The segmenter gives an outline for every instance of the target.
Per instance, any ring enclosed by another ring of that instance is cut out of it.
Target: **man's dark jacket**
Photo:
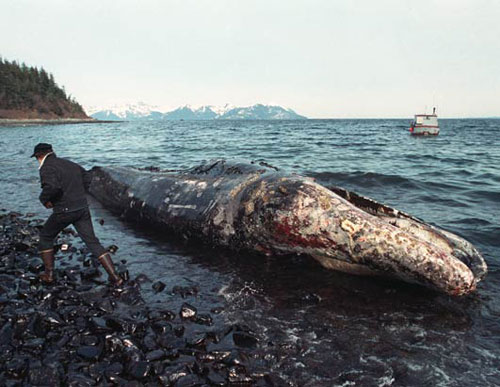
[[[52,202],[54,213],[69,212],[79,210],[87,207],[88,205],[85,193],[90,184],[91,178],[90,174],[84,168],[77,164],[68,160],[62,158],[58,158],[55,154],[49,154],[44,161],[40,170],[40,174],[42,191],[39,198],[42,204],[47,207],[47,203]]]

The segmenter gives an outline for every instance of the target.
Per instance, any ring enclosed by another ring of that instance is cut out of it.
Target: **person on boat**
[[[90,184],[90,175],[83,167],[69,160],[57,157],[50,144],[40,143],[35,146],[32,156],[38,160],[42,191],[39,197],[40,201],[45,207],[54,210],[40,231],[40,239],[38,247],[45,269],[39,278],[48,285],[54,282],[54,240],[61,231],[71,224],[75,227],[79,235],[94,256],[96,256],[108,274],[111,282],[118,287],[125,281],[116,273],[110,254],[100,243],[94,232],[86,195],[86,191]]]

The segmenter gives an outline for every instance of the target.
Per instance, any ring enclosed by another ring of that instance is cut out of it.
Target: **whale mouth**
[[[349,202],[357,208],[386,222],[406,232],[423,241],[436,245],[445,250],[456,259],[468,267],[474,276],[474,280],[469,291],[475,290],[477,283],[481,281],[487,274],[487,266],[483,257],[479,252],[472,244],[452,233],[432,226],[415,217],[366,197],[340,187],[333,186],[329,186],[328,189]]]

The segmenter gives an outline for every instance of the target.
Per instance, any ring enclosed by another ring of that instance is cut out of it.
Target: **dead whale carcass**
[[[90,193],[106,206],[130,218],[162,225],[177,234],[201,239],[209,243],[239,250],[250,250],[273,254],[306,254],[318,260],[324,267],[354,274],[383,275],[426,286],[454,295],[462,295],[474,290],[487,271],[484,259],[470,243],[451,233],[426,224],[417,219],[371,200],[338,188],[328,189],[305,177],[284,173],[266,164],[241,163],[218,160],[185,171],[175,172],[147,171],[122,167],[94,167]]]

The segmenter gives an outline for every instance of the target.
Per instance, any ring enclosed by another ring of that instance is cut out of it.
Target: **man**
[[[39,250],[46,270],[40,275],[40,279],[45,283],[49,284],[54,282],[54,248],[53,243],[59,232],[71,224],[75,227],[78,233],[93,255],[96,256],[108,274],[110,280],[114,285],[119,286],[123,284],[123,280],[116,272],[110,254],[100,243],[94,232],[85,192],[89,187],[91,178],[88,172],[79,165],[66,159],[56,157],[50,144],[40,143],[35,146],[33,156],[38,159],[42,191],[39,197],[42,204],[47,208],[52,208],[53,212],[40,232]]]

